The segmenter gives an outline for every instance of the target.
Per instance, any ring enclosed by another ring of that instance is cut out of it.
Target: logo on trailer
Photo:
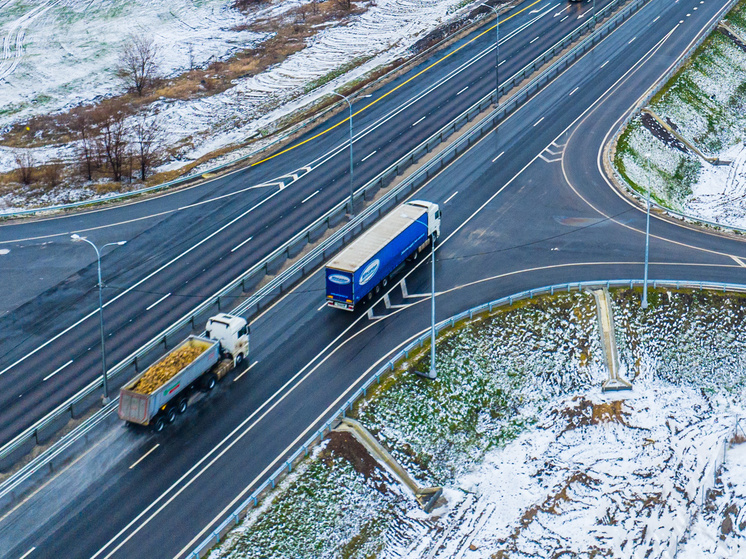
[[[349,277],[343,275],[337,274],[333,274],[328,276],[328,280],[336,284],[341,285],[345,285],[350,283],[351,281]]]
[[[359,282],[361,286],[367,283],[374,277],[378,270],[381,262],[377,259],[367,265],[365,269],[362,271]]]
[[[175,385],[169,390],[164,391],[164,395],[169,395],[174,392],[174,391],[180,387],[180,382]]]

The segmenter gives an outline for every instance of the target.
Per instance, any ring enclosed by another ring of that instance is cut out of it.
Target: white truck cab
[[[413,200],[408,203],[411,205],[427,208],[428,210],[428,234],[431,239],[435,240],[440,236],[441,218],[441,212],[437,203],[419,200]]]
[[[246,320],[242,318],[225,313],[221,313],[208,319],[206,327],[206,333],[209,338],[220,341],[223,350],[231,354],[236,365],[240,364],[244,359],[248,358],[250,329]]]

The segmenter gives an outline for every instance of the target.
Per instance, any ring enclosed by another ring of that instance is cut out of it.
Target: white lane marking
[[[424,116],[422,117],[412,124],[412,126],[415,126],[424,120],[425,120],[426,116]]]
[[[254,361],[253,363],[242,372],[234,378],[233,382],[237,381],[255,366],[258,362],[259,361]]]
[[[0,249],[0,255],[5,255],[9,254],[10,250],[8,249]]]
[[[301,203],[302,204],[313,198],[315,196],[320,192],[320,189],[313,192],[313,193],[302,200]]]
[[[129,467],[130,470],[134,468],[143,460],[160,446],[158,442],[154,447],[153,447],[136,461],[130,466]]]
[[[505,63],[507,61],[505,60],[501,60],[503,61],[499,62],[498,67]]]
[[[443,203],[444,205],[446,204],[458,194],[458,191],[455,191],[452,195],[447,198]]]
[[[362,162],[366,161],[368,159],[377,153],[377,150],[375,150],[368,155],[364,157],[361,161]]]
[[[323,309],[327,306],[327,304],[325,301],[324,304],[321,305],[317,310],[317,312],[321,311]]]
[[[36,548],[35,546],[34,546],[23,555],[20,558],[20,559],[24,559],[30,555]]]
[[[539,39],[539,36],[536,37],[529,42],[529,44],[533,44],[535,42]]]
[[[146,306],[146,311],[150,310],[171,295],[170,291],[169,293],[165,295],[147,307]]]
[[[71,358],[70,360],[63,365],[58,368],[50,374],[43,378],[43,381],[45,381],[52,377],[62,370],[74,362]]]
[[[629,41],[628,40],[628,44],[630,44],[634,41],[636,40],[636,36],[634,37]]]
[[[610,61],[611,60],[606,60],[600,67],[600,68],[604,68]]]
[[[579,87],[580,86],[576,87],[573,91],[569,93],[569,96],[571,96],[580,89],[579,88]]]
[[[459,95],[467,90],[468,90],[469,86],[467,86],[465,87],[458,92],[457,93],[456,95],[458,96]]]
[[[231,249],[231,252],[234,252],[253,239],[253,236],[251,236],[249,237],[238,245]]]
[[[541,117],[536,123],[534,123],[533,127],[535,127],[543,121],[545,117]]]
[[[569,15],[567,15],[561,19],[560,22],[564,22],[565,20],[569,18]]]
[[[661,17],[660,15],[656,17],[652,22],[653,23],[657,22],[660,18]]]
[[[493,163],[497,161],[505,152],[503,151],[493,159],[492,160]]]
[[[730,255],[732,259],[742,267],[746,268],[746,263],[738,257],[733,255]]]

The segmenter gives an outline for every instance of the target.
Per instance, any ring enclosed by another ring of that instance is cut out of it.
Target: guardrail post
[[[288,468],[288,473],[291,473],[292,469],[292,464],[290,460],[289,459],[286,463],[286,464]]]

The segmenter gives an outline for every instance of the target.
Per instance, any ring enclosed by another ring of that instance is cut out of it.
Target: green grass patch
[[[373,58],[373,56],[365,56],[361,57],[358,57],[342,65],[328,73],[306,84],[304,88],[304,93],[307,93],[320,87],[364,63]]]

